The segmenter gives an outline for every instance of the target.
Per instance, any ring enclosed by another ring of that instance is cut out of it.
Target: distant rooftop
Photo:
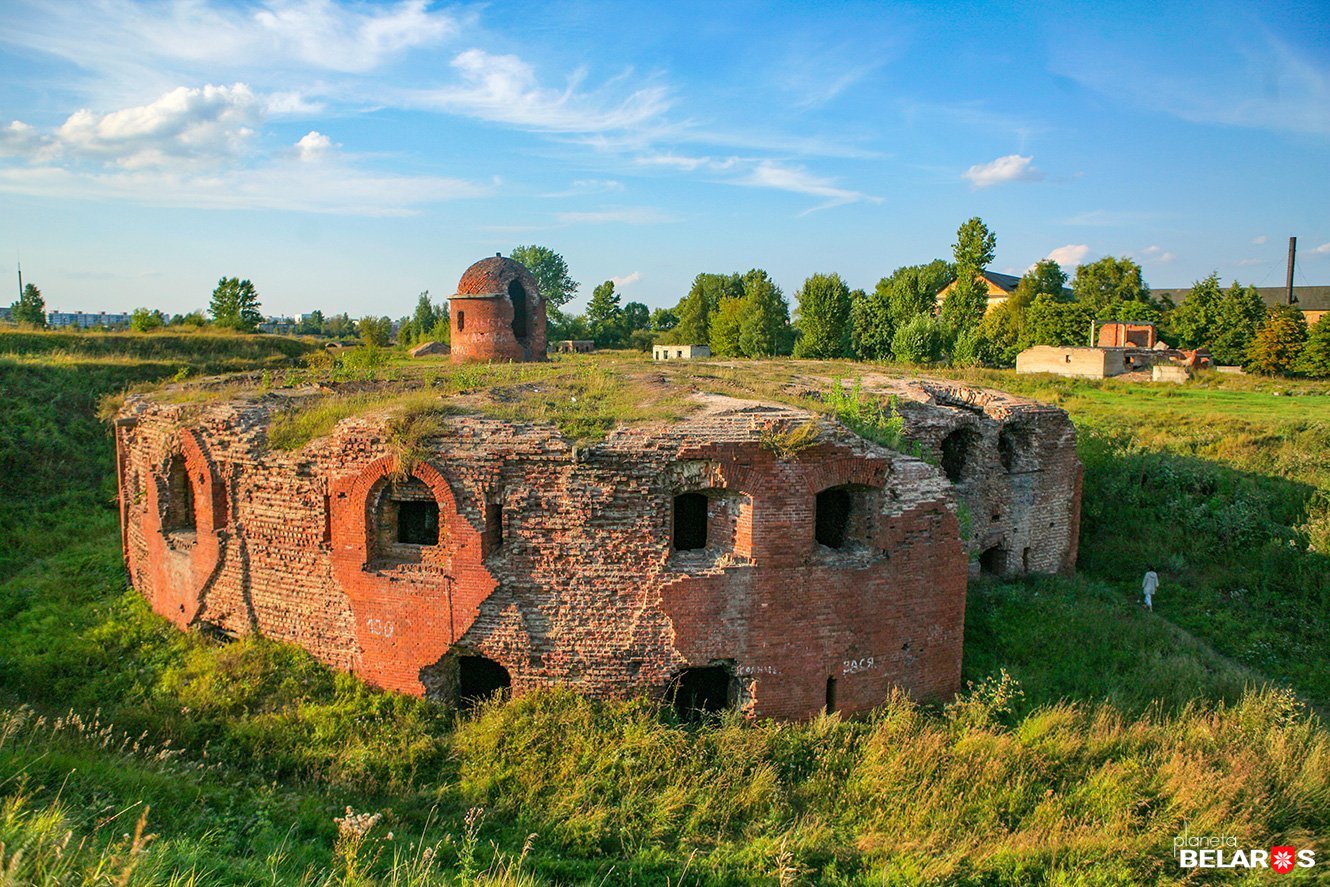
[[[1295,306],[1303,311],[1323,311],[1330,310],[1330,285],[1294,286]],[[1276,287],[1257,287],[1257,292],[1264,303],[1268,306],[1287,305],[1287,289],[1283,286]],[[1172,288],[1170,289],[1153,289],[1152,294],[1157,297],[1167,296],[1176,304],[1180,304],[1190,292],[1190,288]]]

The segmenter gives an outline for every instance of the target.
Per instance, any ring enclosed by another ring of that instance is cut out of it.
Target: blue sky
[[[6,0],[0,8],[0,258],[42,288],[51,309],[117,310],[146,305],[176,312],[204,306],[218,276],[251,277],[268,312],[329,311],[406,315],[422,289],[444,298],[472,260],[534,242],[563,253],[586,298],[596,282],[615,278],[625,299],[672,306],[697,272],[767,268],[790,296],[812,272],[836,272],[865,289],[896,267],[947,256],[959,222],[979,214],[999,237],[995,270],[1017,273],[1050,254],[1068,266],[1109,254],[1135,257],[1153,287],[1183,286],[1211,272],[1263,285],[1282,285],[1288,235],[1299,236],[1299,283],[1330,284],[1330,6],[1321,2],[1084,4],[1002,3],[340,3],[327,0],[84,2]]]

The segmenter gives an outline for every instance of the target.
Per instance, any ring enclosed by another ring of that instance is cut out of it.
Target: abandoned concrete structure
[[[677,344],[655,344],[653,348],[653,360],[662,360],[702,359],[711,357],[711,351],[709,346],[701,345]]]
[[[228,634],[258,633],[300,645],[322,660],[380,686],[463,705],[499,690],[561,685],[599,696],[664,695],[684,713],[736,708],[757,716],[803,718],[823,711],[866,712],[898,686],[919,697],[943,697],[959,689],[967,573],[1069,572],[1076,561],[1081,475],[1073,427],[1063,410],[993,392],[942,383],[878,378],[864,387],[901,416],[906,454],[867,441],[833,419],[779,403],[738,399],[689,388],[687,416],[618,425],[601,442],[581,447],[550,425],[498,419],[459,397],[441,398],[429,431],[405,451],[391,410],[352,416],[297,451],[274,450],[268,431],[285,412],[336,394],[314,387],[213,400],[132,395],[115,422],[124,556],[132,582],[159,613],[182,628],[204,624]],[[467,270],[454,303],[453,360],[534,360],[544,356],[544,309],[532,276],[516,262],[496,256]],[[653,362],[636,371],[650,376],[648,399],[669,389],[674,368]],[[419,379],[405,390],[427,393]]]
[[[535,278],[526,267],[516,261],[497,255],[472,264],[463,274],[450,304],[450,341],[452,362],[487,361],[537,361],[546,359],[546,307]]]

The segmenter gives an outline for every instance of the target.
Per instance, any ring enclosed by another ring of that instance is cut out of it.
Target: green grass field
[[[271,338],[96,337],[94,345],[0,335],[0,531],[0,696],[0,870],[11,884],[1044,884],[1265,883],[1270,873],[1183,878],[1170,848],[1176,835],[1234,835],[1242,846],[1298,845],[1330,857],[1330,733],[1308,706],[1328,706],[1330,402],[1325,389],[1236,378],[1165,389],[975,372],[957,376],[1060,403],[1079,425],[1086,480],[1080,576],[977,585],[969,597],[964,671],[974,686],[948,707],[928,708],[892,698],[869,720],[749,725],[731,719],[685,727],[649,700],[603,704],[556,692],[488,706],[465,718],[420,700],[381,693],[323,667],[299,650],[253,638],[225,644],[167,627],[123,581],[114,508],[111,439],[95,415],[99,398],[136,384],[228,369],[265,369],[279,381],[305,349]],[[600,395],[586,427],[581,414],[549,413],[592,435],[626,408],[602,379],[624,355],[547,370]],[[763,394],[768,366],[745,368],[689,367],[706,387]],[[1164,582],[1154,615],[1135,604],[1143,561],[1157,560]],[[465,392],[489,383],[437,368],[439,386]],[[829,377],[895,368],[819,364]]]

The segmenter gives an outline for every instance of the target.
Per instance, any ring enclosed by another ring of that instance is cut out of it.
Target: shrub
[[[920,313],[899,328],[893,337],[892,350],[897,360],[919,364],[932,363],[941,359],[945,343],[945,336],[943,328],[939,320],[931,315]]]

